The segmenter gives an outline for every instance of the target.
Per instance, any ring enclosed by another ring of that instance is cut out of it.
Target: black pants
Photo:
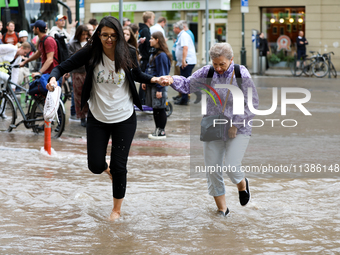
[[[145,100],[146,94],[144,90],[142,88],[142,84],[140,84],[139,89],[139,98],[142,105],[145,105]],[[145,72],[148,62],[148,59],[141,59],[141,62],[140,67],[143,73],[144,72]]]
[[[153,109],[153,112],[154,120],[156,128],[158,128],[165,129],[165,128],[167,121],[167,117],[165,108],[161,109]]]
[[[127,175],[127,169],[126,167],[130,148],[136,129],[137,124],[135,111],[127,120],[122,122],[109,124],[101,122],[95,119],[89,110],[87,121],[87,141],[88,163],[88,167],[91,172],[95,174],[100,174],[107,169],[108,166],[105,159],[110,136],[112,141],[110,169],[113,179],[112,186],[114,198],[119,199],[124,198],[126,189]]]
[[[306,54],[306,49],[298,49],[297,52],[297,60],[299,60],[305,56]]]

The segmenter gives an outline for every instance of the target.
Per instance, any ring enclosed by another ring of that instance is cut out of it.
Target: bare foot
[[[119,218],[120,218],[120,212],[112,211],[112,212],[109,218],[110,221],[114,221]]]
[[[110,172],[110,169],[108,169],[103,172],[106,172],[109,176],[109,178],[111,179],[111,183],[113,181],[112,176]]]

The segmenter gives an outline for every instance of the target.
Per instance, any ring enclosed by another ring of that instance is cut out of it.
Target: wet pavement
[[[213,199],[208,195],[205,178],[193,178],[189,172],[192,167],[191,138],[196,132],[189,127],[190,112],[199,109],[200,105],[180,106],[174,105],[174,110],[166,126],[167,139],[163,141],[151,141],[146,136],[154,130],[152,114],[137,112],[138,128],[131,148],[128,166],[128,187],[122,210],[122,217],[115,222],[109,222],[108,217],[112,209],[112,191],[109,179],[106,175],[94,175],[87,169],[86,142],[85,129],[77,122],[67,120],[66,128],[61,138],[52,140],[52,146],[55,152],[54,156],[47,156],[42,150],[44,137],[22,127],[9,133],[0,133],[0,254],[220,254],[340,254],[340,197],[339,173],[340,131],[340,89],[338,80],[306,78],[254,77],[260,99],[260,109],[271,108],[272,87],[306,87],[311,93],[311,100],[305,105],[313,116],[305,116],[294,106],[287,106],[287,116],[281,116],[280,98],[277,110],[271,116],[256,116],[255,119],[297,119],[298,125],[293,128],[265,125],[260,128],[253,128],[253,133],[243,161],[244,166],[266,166],[295,165],[297,171],[290,173],[265,172],[261,173],[248,173],[252,195],[252,201],[245,207],[239,206],[237,188],[225,177],[227,203],[232,215],[226,218],[218,217]],[[169,88],[169,100],[177,93]],[[65,106],[69,118],[69,101]],[[317,173],[319,163],[322,171]]]

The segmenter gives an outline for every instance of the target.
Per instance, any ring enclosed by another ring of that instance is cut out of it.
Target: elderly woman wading
[[[247,69],[243,66],[239,66],[240,73],[242,78],[242,83],[240,87],[244,95],[244,115],[233,115],[233,97],[232,93],[229,94],[225,110],[223,114],[229,118],[234,123],[225,134],[222,140],[203,142],[204,161],[206,166],[220,166],[222,170],[224,165],[233,171],[227,171],[228,177],[238,187],[240,204],[244,206],[249,202],[250,198],[249,182],[241,170],[241,163],[249,142],[252,129],[248,122],[252,120],[254,114],[250,112],[248,105],[248,88],[252,88],[252,102],[255,109],[258,107],[258,95],[255,86]],[[233,55],[233,51],[229,43],[216,43],[210,50],[210,55],[214,70],[210,86],[214,89],[216,84],[229,84],[232,80],[232,85],[238,87],[234,70]],[[194,92],[203,87],[209,72],[210,66],[204,66],[187,78],[180,76],[167,77],[167,79],[163,78],[162,85],[171,85],[176,90],[182,93],[188,94]],[[218,209],[218,213],[225,216],[229,213],[225,198],[225,186],[223,178],[223,171],[218,171],[214,172],[207,172],[208,193],[213,196]],[[208,96],[207,105],[207,115],[215,115],[220,113],[224,109],[222,105],[215,106],[213,99]],[[228,91],[227,87],[222,89],[216,89],[222,101],[225,101]]]

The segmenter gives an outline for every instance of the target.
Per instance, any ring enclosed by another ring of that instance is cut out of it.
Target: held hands
[[[53,92],[55,88],[56,87],[58,86],[55,77],[52,77],[49,82],[46,86],[46,87],[49,91]]]
[[[142,83],[142,89],[145,90],[146,90],[146,84],[144,83]]]
[[[174,81],[172,77],[170,76],[161,76],[160,78],[159,76],[160,82],[158,83],[162,86],[167,86],[171,85]]]
[[[158,77],[154,77],[151,79],[151,83],[157,83],[164,87],[164,86],[168,86],[172,84],[174,82],[172,77],[170,76],[162,76]]]

